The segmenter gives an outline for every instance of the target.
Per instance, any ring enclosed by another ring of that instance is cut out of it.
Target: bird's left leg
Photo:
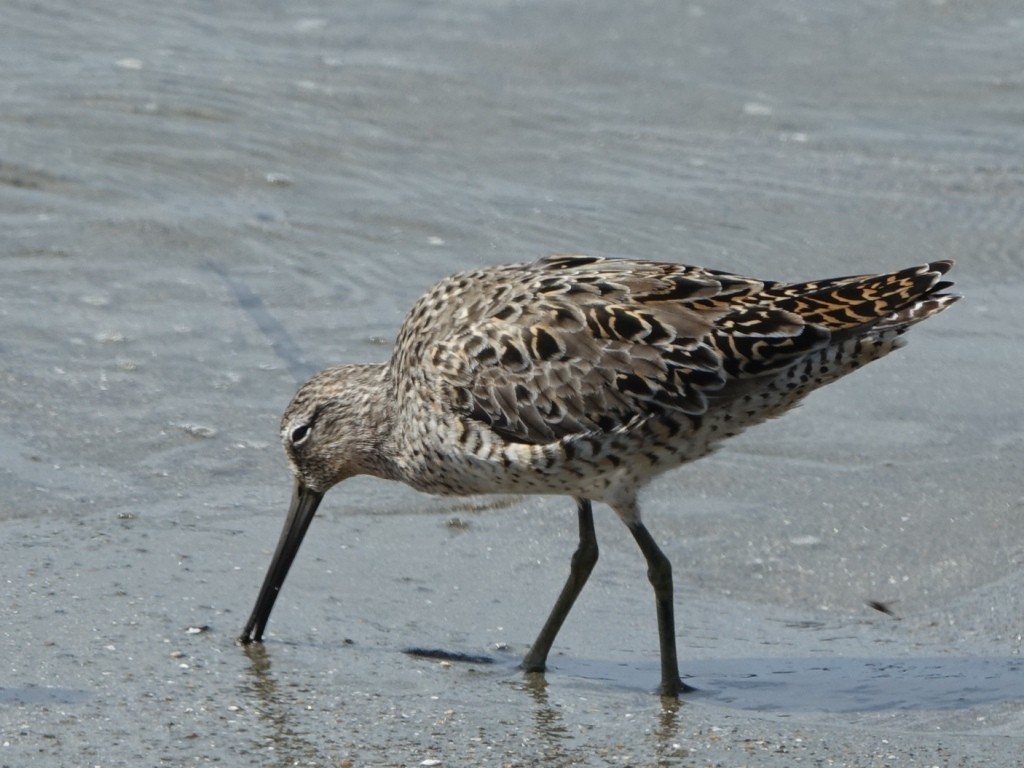
[[[526,672],[544,672],[547,657],[556,636],[598,559],[598,546],[594,528],[592,508],[590,500],[577,497],[579,528],[579,544],[571,559],[570,572],[566,582],[544,625],[523,661],[522,666]]]

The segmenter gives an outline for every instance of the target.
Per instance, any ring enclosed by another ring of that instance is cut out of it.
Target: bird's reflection
[[[292,713],[297,705],[294,698],[280,693],[275,679],[272,673],[270,655],[263,643],[255,643],[241,646],[250,663],[248,676],[243,678],[242,687],[248,701],[255,697],[258,704],[257,719],[270,726],[270,733],[254,746],[263,753],[271,753],[274,757],[274,764],[281,766],[291,766],[305,764],[314,764],[322,758],[322,751],[318,745],[312,744],[292,726]]]
[[[566,709],[551,700],[548,681],[543,673],[529,673],[524,676],[521,684],[515,686],[526,692],[533,701],[533,730],[543,756],[543,764],[548,766],[575,765],[579,757],[573,744],[576,731],[587,728],[586,723],[567,723]],[[680,715],[686,702],[670,696],[644,696],[644,706],[637,713],[637,743],[628,746],[632,751],[652,753],[652,759],[643,764],[666,768],[679,767],[690,755],[689,750],[680,747],[681,729]],[[642,724],[645,716],[650,718],[650,726]],[[586,739],[581,738],[579,747],[585,749]],[[654,743],[645,745],[644,741],[652,738]]]
[[[522,689],[528,693],[533,701],[534,732],[541,747],[545,765],[558,765],[565,764],[569,757],[567,743],[571,735],[563,720],[562,712],[550,703],[548,692],[548,683],[543,672],[525,673],[523,680]]]

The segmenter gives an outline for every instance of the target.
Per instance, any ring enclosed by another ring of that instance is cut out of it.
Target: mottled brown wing
[[[513,286],[508,283],[509,273],[495,273],[494,301],[476,303],[473,319],[457,332],[437,341],[430,362],[450,388],[450,396],[465,415],[485,423],[506,438],[535,444],[590,431],[614,431],[649,416],[668,411],[699,415],[708,408],[708,396],[724,386],[729,375],[723,353],[752,355],[760,361],[761,371],[825,342],[828,334],[805,324],[798,314],[750,301],[765,289],[762,281],[680,265],[575,256],[546,258],[517,273]],[[489,272],[474,275],[475,289],[484,288]]]
[[[765,289],[757,295],[740,297],[732,304],[753,309],[766,308],[788,312],[801,318],[808,331],[812,329],[825,341],[837,342],[850,335],[866,336],[883,329],[895,329],[900,333],[912,324],[947,306],[959,297],[940,292],[952,284],[939,280],[953,265],[953,261],[937,261],[888,274],[851,276],[794,284],[766,283]],[[732,333],[727,320],[715,328],[715,344],[722,354],[726,371],[735,378],[757,376],[774,369],[787,359],[776,341],[767,354],[760,341]],[[714,298],[697,302],[715,304]]]

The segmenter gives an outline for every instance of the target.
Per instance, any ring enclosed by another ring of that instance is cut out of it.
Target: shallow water
[[[501,2],[79,5],[50,0],[6,6],[0,26],[0,225],[0,599],[0,766],[249,763],[264,765],[790,765],[798,761],[843,765],[1016,765],[1022,746],[1022,485],[1022,149],[1024,16],[1016,3],[743,3],[539,5]],[[575,541],[572,505],[565,499],[436,500],[387,483],[357,478],[328,495],[276,608],[264,646],[235,645],[275,543],[291,489],[276,436],[278,415],[300,380],[325,363],[384,359],[407,307],[434,281],[463,267],[530,259],[555,251],[655,257],[780,278],[810,278],[954,258],[962,303],[913,331],[908,348],[814,396],[797,412],[743,435],[718,454],[656,482],[644,498],[645,519],[675,565],[681,667],[698,693],[675,705],[652,695],[658,673],[654,612],[639,553],[607,508],[596,511],[603,558],[558,640],[547,676],[523,676],[514,668],[556,595]],[[443,663],[402,653],[415,646],[493,657],[494,663]]]

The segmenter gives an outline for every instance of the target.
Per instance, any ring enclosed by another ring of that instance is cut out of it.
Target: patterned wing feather
[[[424,298],[416,337],[433,350],[427,355],[415,350],[414,358],[428,357],[434,380],[443,383],[452,402],[467,417],[483,422],[506,439],[538,444],[589,431],[613,431],[665,412],[699,415],[707,411],[709,398],[720,399],[747,388],[751,378],[767,375],[848,333],[863,333],[875,326],[900,328],[940,309],[954,298],[935,293],[947,284],[937,282],[951,264],[940,262],[887,275],[856,276],[793,284],[763,281],[697,267],[632,260],[563,255],[524,265],[488,269],[452,276]],[[415,307],[407,324],[418,322]],[[473,299],[464,298],[470,284]]]
[[[701,415],[708,407],[707,395],[723,387],[726,377],[722,355],[714,339],[715,327],[734,310],[729,301],[697,306],[694,301],[755,294],[763,289],[762,281],[680,265],[575,256],[555,256],[518,269],[515,288],[492,293],[496,299],[480,311],[465,332],[438,342],[432,362],[452,388],[451,395],[465,415],[483,422],[507,439],[537,444],[593,430],[612,431],[665,410]],[[741,327],[754,319],[754,310],[735,316],[736,332],[760,338],[769,332],[778,342],[804,333],[803,323],[789,312],[765,308],[756,310],[758,327]],[[508,273],[498,278],[507,286]]]

